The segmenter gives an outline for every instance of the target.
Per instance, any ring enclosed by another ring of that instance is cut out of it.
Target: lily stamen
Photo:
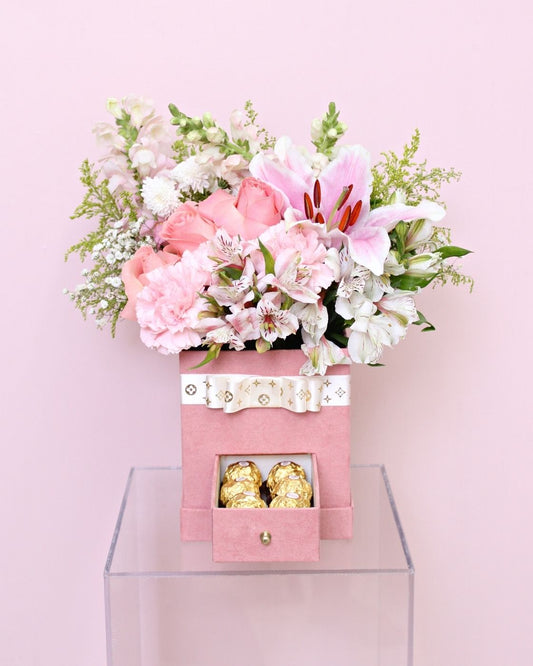
[[[319,209],[321,202],[321,188],[318,178],[315,182],[313,193],[313,197],[315,208]]]
[[[304,202],[305,214],[307,218],[307,219],[312,220],[314,216],[314,211],[310,196],[309,196],[308,192],[304,193]]]

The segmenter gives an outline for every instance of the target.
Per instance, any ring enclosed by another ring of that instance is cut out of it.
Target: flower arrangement
[[[415,296],[423,287],[447,282],[473,284],[450,261],[469,252],[450,243],[450,231],[439,224],[446,213],[438,195],[442,184],[460,177],[454,169],[428,168],[414,159],[420,142],[418,130],[400,156],[391,151],[372,167],[369,154],[361,145],[338,145],[346,129],[333,102],[324,116],[311,122],[312,152],[295,146],[287,136],[275,140],[259,125],[251,103],[231,114],[228,133],[207,113],[193,119],[170,104],[170,123],[156,114],[152,103],[140,98],[108,99],[107,107],[115,123],[98,123],[93,132],[107,151],[97,168],[85,160],[80,174],[87,193],[72,218],[96,218],[99,226],[66,252],[92,258],[93,268],[81,271],[85,281],[67,293],[84,315],[93,314],[99,327],[110,324],[113,335],[119,317],[137,321],[144,344],[165,354],[204,346],[208,362],[224,348],[239,350],[252,347],[261,353],[273,348],[301,348],[304,374],[324,374],[328,366],[347,361],[377,365],[383,349],[403,340],[410,324],[422,325],[424,330],[435,329],[416,308]]]

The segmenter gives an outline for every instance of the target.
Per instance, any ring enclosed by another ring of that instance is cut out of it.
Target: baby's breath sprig
[[[71,219],[82,218],[98,218],[98,228],[87,234],[81,241],[69,248],[65,255],[65,261],[72,254],[78,254],[82,262],[90,256],[94,267],[81,270],[84,281],[71,290],[65,289],[64,293],[68,295],[85,318],[89,314],[95,316],[97,327],[102,328],[109,323],[114,336],[119,316],[127,301],[123,283],[120,276],[123,263],[134,255],[137,249],[143,245],[155,245],[151,237],[142,233],[143,220],[137,218],[136,206],[131,193],[123,192],[117,197],[110,192],[107,179],[99,180],[99,171],[85,159],[80,169],[82,183],[86,188],[86,193],[82,202],[76,209]]]
[[[340,112],[336,110],[335,102],[331,102],[326,113],[323,117],[314,119],[311,126],[311,134],[312,142],[315,146],[318,152],[323,154],[330,158],[333,156],[333,150],[338,140],[344,135],[347,130],[347,125],[338,120]]]

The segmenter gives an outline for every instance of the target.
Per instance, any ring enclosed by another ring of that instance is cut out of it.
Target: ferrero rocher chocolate
[[[260,486],[262,482],[262,478],[260,470],[253,461],[241,460],[228,466],[223,477],[223,484],[229,481],[233,481],[239,478],[244,477],[250,478],[257,486]]]
[[[250,492],[254,495],[260,498],[260,489],[254,481],[246,477],[239,477],[239,479],[234,481],[228,481],[222,485],[220,493],[220,500],[225,506],[236,495],[246,492]]]
[[[267,486],[272,493],[273,488],[283,479],[294,474],[305,480],[306,476],[304,469],[295,462],[286,460],[278,463],[270,470],[267,480]]]
[[[307,481],[296,474],[292,474],[284,478],[276,484],[272,490],[272,496],[274,497],[280,495],[287,495],[287,493],[297,493],[301,497],[307,501],[311,500],[313,493],[311,484]]]
[[[290,492],[285,495],[279,495],[273,498],[270,504],[270,508],[305,508],[310,507],[310,501],[303,498],[297,493]]]
[[[245,491],[234,496],[227,502],[226,508],[267,508],[266,503],[259,497],[250,491]]]

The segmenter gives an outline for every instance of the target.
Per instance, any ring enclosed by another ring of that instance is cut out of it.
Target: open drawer
[[[231,463],[245,459],[253,461],[260,469],[263,479],[266,479],[270,470],[276,463],[287,459],[287,454],[235,456],[225,455],[215,456],[212,499],[212,544],[213,560],[217,562],[284,561],[318,561],[320,556],[320,494],[316,454],[290,454],[290,460],[302,466],[313,489],[312,507],[306,508],[227,508],[220,506],[219,497],[222,478],[226,469]]]

